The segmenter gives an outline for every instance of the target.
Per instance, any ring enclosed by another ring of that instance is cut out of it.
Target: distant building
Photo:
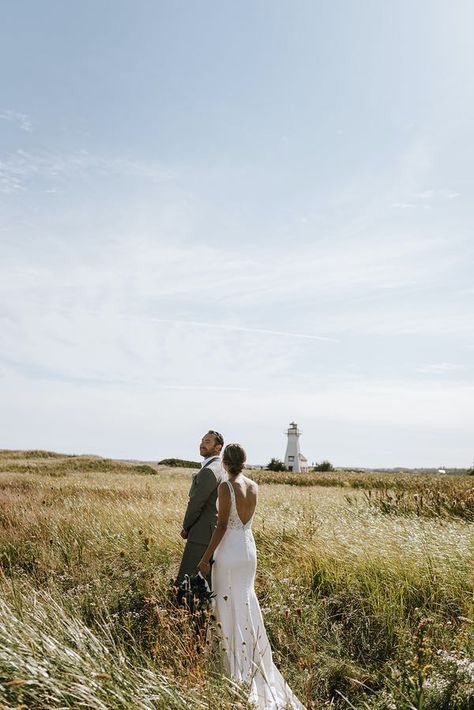
[[[284,461],[285,465],[289,471],[300,472],[307,470],[309,467],[308,461],[304,455],[300,452],[299,443],[299,438],[301,434],[296,423],[295,422],[291,422],[286,433],[288,438],[286,451]]]

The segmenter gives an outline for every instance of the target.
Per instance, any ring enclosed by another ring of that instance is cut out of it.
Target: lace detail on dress
[[[228,479],[226,482],[229,488],[231,497],[231,506],[229,518],[227,526],[232,529],[237,529],[246,530],[250,529],[252,524],[253,516],[250,519],[246,524],[243,524],[239,517],[237,510],[236,503],[236,498],[234,489],[231,482]]]

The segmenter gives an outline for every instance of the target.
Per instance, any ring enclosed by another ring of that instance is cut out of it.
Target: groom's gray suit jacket
[[[189,493],[189,499],[183,522],[183,527],[188,533],[187,541],[207,546],[217,522],[217,491],[219,484],[226,478],[220,457],[215,457],[205,464],[193,477]]]

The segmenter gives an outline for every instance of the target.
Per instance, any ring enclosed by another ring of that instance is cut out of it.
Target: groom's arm
[[[218,516],[217,525],[213,532],[211,539],[207,548],[199,563],[198,567],[206,577],[209,573],[210,561],[215,550],[220,543],[226,532],[230,514],[231,502],[230,492],[226,483],[220,483],[218,491]],[[202,562],[206,566],[202,571],[199,567]]]
[[[198,519],[205,504],[210,496],[217,487],[218,483],[214,474],[210,468],[202,468],[196,476],[193,483],[182,527],[187,532]]]

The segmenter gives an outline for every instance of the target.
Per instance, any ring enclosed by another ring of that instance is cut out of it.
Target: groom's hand
[[[188,533],[183,527],[180,533],[180,534],[183,539],[187,539],[188,535]]]

